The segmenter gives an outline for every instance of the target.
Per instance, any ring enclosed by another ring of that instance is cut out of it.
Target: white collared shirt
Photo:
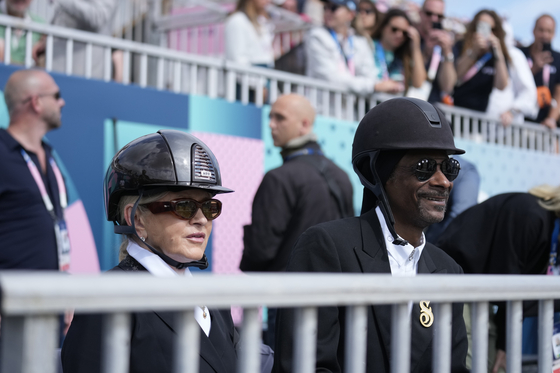
[[[392,276],[412,277],[416,275],[418,270],[418,262],[425,245],[425,237],[422,232],[421,243],[418,247],[414,247],[409,243],[403,246],[393,244],[393,237],[388,227],[385,219],[381,211],[380,207],[376,207],[376,213],[380,223],[388,254]]]
[[[158,256],[147,250],[141,247],[132,240],[128,240],[127,252],[137,261],[153,275],[159,277],[170,277],[179,276],[179,274],[175,271]],[[201,328],[207,336],[209,336],[211,325],[211,320],[209,312],[206,306],[195,307],[195,318]],[[185,267],[184,276],[192,277],[192,275],[187,267],[186,269]],[[207,316],[203,317],[205,313]]]

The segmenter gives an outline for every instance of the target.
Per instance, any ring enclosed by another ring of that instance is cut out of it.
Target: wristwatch
[[[447,53],[444,57],[444,61],[447,62],[454,62],[454,56],[453,52],[451,52]]]

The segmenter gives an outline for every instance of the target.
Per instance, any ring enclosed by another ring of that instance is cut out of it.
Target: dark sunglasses
[[[181,219],[188,220],[192,219],[200,208],[205,217],[209,220],[215,220],[220,214],[222,209],[222,205],[221,201],[215,199],[211,199],[203,202],[199,202],[195,200],[186,198],[171,201],[159,202],[154,202],[142,205],[149,209],[153,214],[157,214],[170,211],[175,215]]]
[[[435,13],[429,11],[423,10],[424,13],[430,18],[434,16],[437,16],[438,20],[440,21],[444,19],[445,17],[444,15]]]
[[[361,14],[366,14],[368,15],[374,13],[374,10],[372,9],[360,9],[357,11]]]
[[[341,6],[336,4],[330,3],[325,3],[323,7],[324,11],[329,10],[332,12],[336,12],[336,10]]]
[[[408,34],[407,30],[399,29],[401,28],[391,26],[391,28],[390,26],[392,32],[395,33],[400,32],[405,36],[409,35]]]
[[[54,99],[58,101],[61,97],[61,93],[62,92],[58,91],[54,93],[45,94],[41,94],[35,95],[38,97],[52,96]],[[22,103],[24,103],[31,100],[33,96],[31,96],[22,101]]]
[[[414,169],[414,174],[419,181],[427,181],[435,174],[437,170],[437,166],[440,165],[442,172],[450,182],[456,179],[459,173],[460,169],[460,163],[454,159],[450,158],[445,160],[438,164],[434,159],[423,159],[419,161],[416,165]]]

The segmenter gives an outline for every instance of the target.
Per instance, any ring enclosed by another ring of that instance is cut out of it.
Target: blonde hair
[[[119,212],[118,221],[120,225],[128,225],[125,218],[125,210],[126,206],[130,204],[134,204],[139,197],[135,195],[127,195],[121,197],[118,204],[118,210]],[[168,191],[158,193],[156,194],[147,196],[143,196],[140,200],[135,214],[141,215],[147,212],[149,210],[142,205],[160,200],[170,192]],[[119,247],[119,261],[122,261],[128,254],[127,252],[128,240],[134,240],[135,236],[131,234],[127,235],[123,235],[121,244]]]
[[[254,5],[255,0],[238,0],[236,5],[235,12],[241,12],[246,15],[259,35],[261,32],[261,28],[258,19],[259,14],[258,13],[255,4]]]
[[[554,187],[547,184],[543,184],[535,187],[529,190],[529,194],[531,194],[541,199],[539,203],[544,209],[555,212],[557,216],[560,216],[560,186]]]

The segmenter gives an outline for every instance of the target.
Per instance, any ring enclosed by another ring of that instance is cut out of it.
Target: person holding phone
[[[452,92],[456,82],[457,76],[454,64],[453,43],[453,36],[448,32],[443,29],[442,23],[445,18],[445,4],[443,0],[425,0],[420,13],[420,21],[418,28],[421,38],[421,47],[424,65],[426,69],[428,82],[431,82],[431,90],[427,100],[432,103],[439,102],[451,103],[449,96]]]
[[[530,118],[552,129],[557,128],[560,115],[560,109],[558,105],[560,102],[560,53],[552,50],[551,44],[555,31],[555,21],[553,17],[547,13],[537,18],[533,32],[534,36],[534,42],[529,46],[525,48],[520,48],[527,58],[531,68],[537,89],[537,96],[539,107],[539,111],[536,119]]]
[[[507,86],[509,78],[507,65],[512,62],[505,44],[505,34],[500,17],[492,10],[484,9],[477,13],[468,27],[463,41],[458,42],[454,47],[454,53],[456,60],[457,81],[454,92],[454,105],[483,112],[487,109],[489,98],[493,88],[502,90]]]
[[[410,86],[420,88],[426,79],[426,73],[420,47],[420,36],[416,28],[412,26],[410,21],[405,12],[399,9],[390,9],[376,26],[372,36],[374,44],[374,59],[378,72],[377,77],[378,81],[375,85],[375,91],[396,94],[406,94]]]

